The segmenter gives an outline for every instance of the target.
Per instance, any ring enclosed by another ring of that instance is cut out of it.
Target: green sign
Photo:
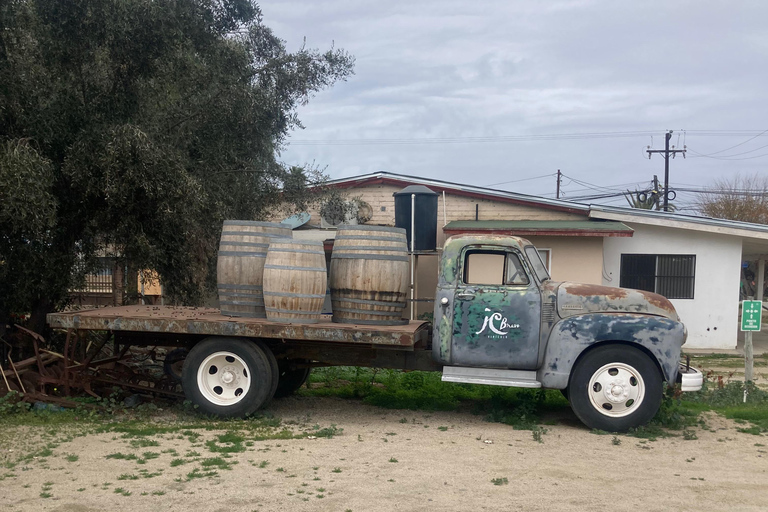
[[[760,331],[761,329],[762,301],[744,300],[742,303],[741,331]]]

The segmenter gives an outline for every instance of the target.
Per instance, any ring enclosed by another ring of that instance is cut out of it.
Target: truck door
[[[461,277],[458,281],[453,302],[452,365],[518,369],[536,369],[538,362],[541,301],[540,291],[535,280],[523,263],[524,259],[518,252],[508,247],[501,248],[469,247],[462,254]]]

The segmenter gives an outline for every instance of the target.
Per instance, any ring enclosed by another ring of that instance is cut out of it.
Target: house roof
[[[528,221],[482,220],[480,221],[451,221],[442,230],[449,235],[464,233],[474,233],[531,236],[539,235],[560,236],[632,237],[633,229],[620,222],[592,220],[578,221],[557,220],[553,221]]]
[[[768,225],[721,219],[688,215],[678,213],[630,208],[595,205],[590,205],[589,217],[593,219],[611,220],[684,229],[729,235],[762,239],[768,239]]]
[[[348,178],[337,179],[329,181],[324,185],[340,188],[348,188],[376,184],[386,184],[406,187],[413,184],[423,185],[438,193],[447,192],[456,195],[511,203],[541,208],[585,215],[589,214],[589,205],[582,204],[556,199],[550,199],[489,188],[474,186],[381,171]]]

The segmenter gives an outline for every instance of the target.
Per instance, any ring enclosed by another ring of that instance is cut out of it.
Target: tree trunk
[[[31,316],[27,327],[47,339],[49,334],[46,319],[46,315],[54,311],[53,304],[51,300],[47,298],[39,298],[34,301],[31,308]]]

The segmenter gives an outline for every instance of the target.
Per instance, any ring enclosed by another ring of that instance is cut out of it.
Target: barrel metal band
[[[345,298],[331,295],[334,302],[347,302],[352,303],[373,305],[380,306],[387,306],[404,308],[406,306],[406,302],[397,302],[377,301],[365,299],[361,299]]]
[[[299,266],[279,265],[268,264],[263,267],[266,269],[291,270],[308,271],[315,271],[326,272],[326,268],[322,267],[303,267]]]
[[[335,250],[332,254],[332,259],[351,259],[374,260],[382,260],[401,261],[408,262],[409,258],[406,256],[402,256],[374,254],[359,254],[337,253]]]
[[[320,318],[315,319],[311,318],[291,318],[271,316],[268,320],[282,323],[299,324],[314,324],[319,322]]]
[[[265,252],[250,252],[228,251],[219,251],[218,254],[220,256],[229,256],[252,257],[261,257],[265,258],[268,254]]]
[[[322,313],[319,311],[314,311],[294,310],[282,309],[278,308],[266,307],[265,310],[267,311],[280,313],[287,314],[291,314],[314,315],[318,315]]]
[[[284,229],[292,229],[290,224],[284,223],[279,223],[263,221],[230,220],[224,220],[223,225],[226,226],[253,226],[270,227]]]
[[[221,241],[219,246],[238,246],[257,247],[261,247],[268,248],[270,244],[268,243],[251,242],[231,241]]]
[[[326,295],[324,294],[304,294],[298,293],[278,292],[264,291],[263,294],[265,296],[293,297],[300,298],[307,298],[324,299]]]
[[[224,300],[240,298],[251,299],[255,298],[260,300],[263,296],[260,291],[256,292],[248,293],[240,293],[223,291],[219,293],[220,299]]]
[[[379,311],[359,309],[343,308],[333,308],[333,312],[342,312],[360,314],[379,316],[395,316],[399,317],[402,312],[401,310],[395,311]]]
[[[223,231],[221,236],[249,236],[256,237],[279,238],[290,238],[290,235],[269,233],[263,232],[239,231]]]
[[[282,248],[278,248],[270,244],[269,248],[269,252],[272,253],[280,252],[281,253],[301,253],[314,254],[325,255],[324,251],[299,249]]]
[[[368,240],[379,241],[400,242],[405,243],[407,242],[405,236],[399,237],[372,237],[361,235],[337,235],[334,240]]]
[[[336,246],[336,250],[364,250],[381,251],[404,252],[408,252],[407,247],[403,246],[368,246],[346,245],[340,245]]]

